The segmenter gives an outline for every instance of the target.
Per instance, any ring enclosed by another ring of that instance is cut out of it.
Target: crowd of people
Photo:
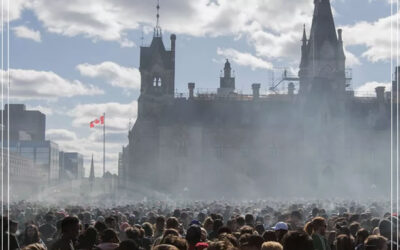
[[[132,204],[108,206],[103,205],[93,206],[68,206],[64,207],[25,202],[14,203],[3,208],[1,241],[4,249],[43,250],[72,250],[76,249],[89,250],[193,250],[353,250],[389,250],[397,249],[397,235],[398,215],[390,212],[390,205],[376,202],[362,203],[341,201],[319,202],[306,202],[253,201],[241,202],[215,201],[168,202],[156,201],[145,201]]]

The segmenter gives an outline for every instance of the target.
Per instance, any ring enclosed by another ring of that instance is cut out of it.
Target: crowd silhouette
[[[89,250],[201,250],[205,249],[214,250],[361,250],[376,250],[397,249],[398,236],[397,238],[398,215],[390,212],[390,207],[384,202],[359,203],[354,201],[315,201],[287,202],[275,201],[254,201],[240,202],[218,201],[200,201],[172,202],[152,201],[138,202],[127,205],[105,205],[81,206],[77,205],[63,207],[22,201],[10,204],[8,212],[6,205],[2,223],[2,239],[3,249],[50,250],[72,250],[76,249]]]

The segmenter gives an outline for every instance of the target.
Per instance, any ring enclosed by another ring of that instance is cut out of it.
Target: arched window
[[[153,79],[153,87],[161,87],[162,85],[162,81],[161,77],[157,76],[156,75]]]
[[[153,82],[153,87],[156,87],[157,85],[157,77],[154,77]]]

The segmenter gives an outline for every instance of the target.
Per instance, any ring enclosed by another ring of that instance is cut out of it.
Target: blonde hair
[[[43,250],[47,249],[41,244],[39,243],[35,243],[24,247],[24,248],[21,249],[25,250]]]
[[[265,241],[262,245],[261,250],[283,250],[283,246],[278,242],[270,241],[266,242]]]

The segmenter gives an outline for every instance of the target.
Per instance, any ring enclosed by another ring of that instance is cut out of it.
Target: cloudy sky
[[[47,115],[47,138],[56,141],[62,150],[79,152],[85,155],[86,174],[89,167],[89,158],[94,154],[97,176],[102,173],[102,129],[89,129],[89,122],[106,111],[107,135],[107,169],[116,174],[118,153],[126,143],[129,124],[135,122],[140,82],[139,65],[139,47],[150,43],[155,22],[155,0],[10,0],[10,20],[11,94],[13,103],[25,103],[29,109],[39,109]],[[303,23],[309,32],[313,9],[313,0],[161,0],[160,22],[163,29],[163,36],[166,47],[170,47],[169,34],[177,33],[176,78],[177,92],[187,92],[187,82],[196,82],[196,88],[207,89],[217,89],[219,73],[226,57],[231,60],[237,79],[237,88],[245,92],[250,92],[251,83],[258,82],[262,84],[262,91],[266,92],[273,79],[277,79],[283,67],[296,73],[298,67]],[[343,38],[346,46],[347,66],[353,69],[352,87],[361,95],[369,95],[376,85],[389,84],[391,71],[391,23],[399,16],[391,14],[390,0],[332,0],[336,26],[343,28]]]

